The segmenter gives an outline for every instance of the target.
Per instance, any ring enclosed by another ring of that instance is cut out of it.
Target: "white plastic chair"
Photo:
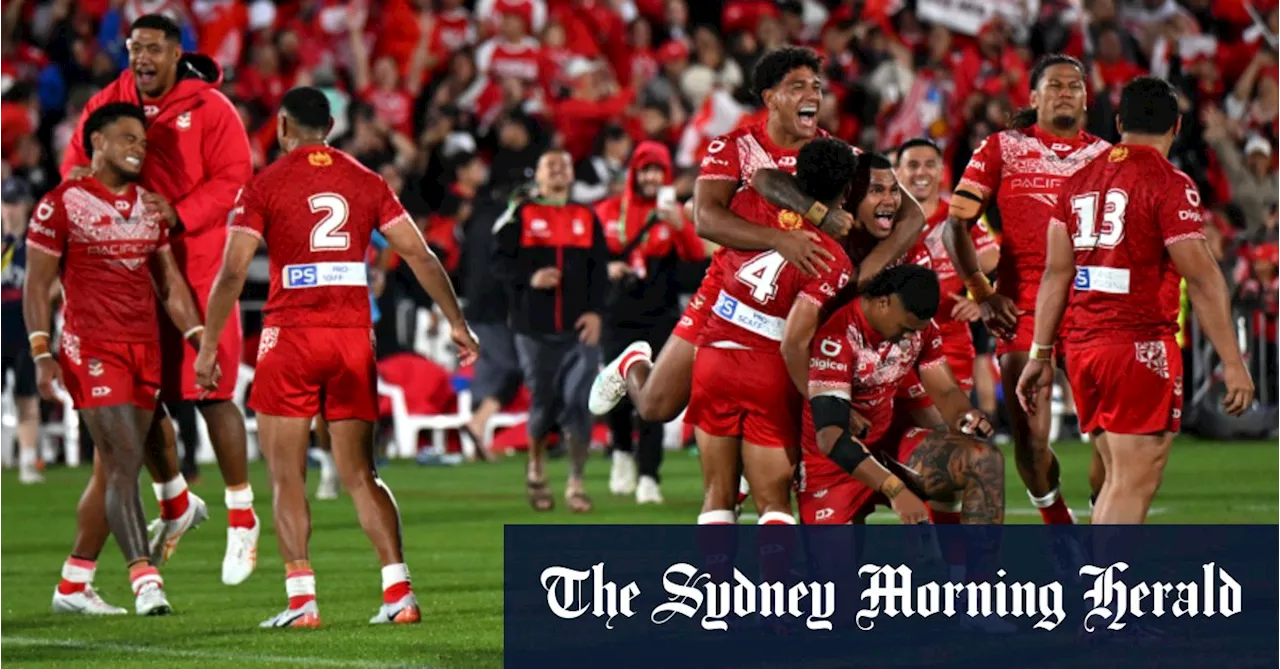
[[[233,393],[232,401],[236,404],[244,417],[247,457],[250,461],[258,459],[260,455],[260,442],[258,438],[258,428],[256,416],[249,414],[247,410],[248,390],[255,377],[255,368],[242,362],[239,366],[237,380]],[[213,449],[207,425],[202,415],[197,410],[196,417],[196,424],[200,445],[197,455],[197,462],[201,464],[216,462],[216,454]]]
[[[417,454],[418,435],[425,430],[432,431],[432,451],[441,456],[445,455],[447,443],[447,430],[459,430],[464,455],[469,458],[475,457],[476,445],[461,430],[471,419],[471,396],[469,391],[459,392],[457,400],[458,410],[451,414],[419,415],[409,413],[403,388],[378,379],[377,394],[387,396],[391,401],[394,439],[395,443],[394,456],[404,458],[414,458]]]

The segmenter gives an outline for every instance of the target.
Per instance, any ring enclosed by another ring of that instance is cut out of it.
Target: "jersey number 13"
[[[1075,249],[1114,248],[1124,239],[1125,213],[1129,198],[1125,191],[1118,189],[1107,190],[1104,198],[1100,198],[1100,192],[1085,193],[1071,197],[1071,206],[1078,223],[1077,231],[1072,241]]]

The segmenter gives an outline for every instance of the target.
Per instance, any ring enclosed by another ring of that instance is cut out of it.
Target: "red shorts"
[[[161,361],[154,343],[128,343],[91,341],[65,331],[61,334],[59,362],[63,378],[63,384],[72,398],[76,409],[80,410],[127,404],[132,404],[145,410],[155,410],[160,389]]]
[[[710,314],[721,289],[721,283],[719,273],[713,266],[701,283],[699,288],[686,307],[673,331],[672,335],[696,345],[698,335]]]
[[[1034,326],[1035,320],[1034,306],[1018,317],[1013,339],[1009,340],[1002,338],[997,338],[996,354],[997,358],[1008,353],[1029,353],[1034,339]]]
[[[219,385],[214,391],[207,393],[196,385],[194,367],[197,351],[184,340],[181,333],[169,320],[165,311],[160,310],[161,345],[160,349],[163,361],[162,395],[165,402],[202,399],[207,400],[232,400],[237,381],[243,341],[239,303],[231,311],[218,345],[217,363],[221,371]],[[209,289],[192,288],[202,313],[207,306]]]
[[[801,459],[796,497],[802,524],[847,524],[860,521],[873,510],[876,505],[889,506],[889,501],[883,494],[864,485],[845,472],[824,455],[806,450]],[[869,451],[892,471],[908,459],[914,450],[932,431],[923,428],[895,426],[873,444],[867,444]]]
[[[1163,340],[1122,343],[1074,343],[1066,347],[1066,366],[1082,431],[1089,433],[1099,429],[1118,434],[1149,434],[1179,431],[1183,398],[1183,368],[1181,352],[1175,340],[1171,337]]]
[[[932,398],[928,395],[921,382],[915,369],[910,369],[900,383],[895,393],[894,404],[896,411],[909,412],[933,406]]]
[[[973,343],[972,337],[967,328],[969,324],[965,323],[965,329],[962,333],[950,334],[944,334],[943,350],[950,368],[960,388],[967,393],[973,389],[973,374],[976,352]]]
[[[285,417],[311,417],[321,414],[328,421],[355,419],[369,421],[377,421],[377,373],[372,330],[367,328],[267,327],[262,331],[249,406],[261,414]]]
[[[685,420],[710,435],[721,437],[740,436],[744,442],[766,447],[799,448],[802,408],[801,397],[793,386],[780,353],[707,347],[699,347],[695,357],[691,393]]]

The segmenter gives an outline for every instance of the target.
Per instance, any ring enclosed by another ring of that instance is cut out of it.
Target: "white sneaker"
[[[316,600],[307,601],[303,606],[296,609],[285,608],[285,610],[260,624],[259,628],[282,628],[289,627],[318,628],[321,624]]]
[[[135,609],[138,616],[153,616],[168,615],[172,613],[172,609],[165,595],[162,583],[158,580],[144,582],[135,594]]]
[[[333,475],[327,476],[322,475],[314,497],[318,500],[333,500],[339,498],[339,483],[337,477]]]
[[[370,619],[370,624],[408,624],[420,622],[421,618],[420,608],[414,594],[409,594],[393,604],[383,604],[378,613]]]
[[[639,479],[635,494],[637,504],[662,504],[664,500],[662,496],[659,484],[653,477],[647,476],[642,476]]]
[[[58,592],[56,588],[52,601],[52,610],[56,613],[75,613],[91,615],[119,615],[128,613],[126,609],[110,605],[100,598],[91,585],[87,585],[83,591],[66,594]]]
[[[626,380],[621,371],[621,362],[637,352],[642,353],[645,359],[652,359],[652,348],[646,341],[638,341],[632,343],[617,357],[608,363],[598,374],[592,384],[589,401],[589,408],[592,413],[598,416],[603,416],[613,409],[627,394]]]
[[[261,526],[260,520],[254,511],[254,524],[253,528],[228,527],[227,534],[227,545],[222,566],[222,582],[227,585],[237,585],[245,581],[253,572],[256,566],[256,552]]]
[[[157,566],[164,564],[176,550],[179,541],[186,532],[194,529],[209,517],[207,505],[200,497],[189,491],[189,507],[179,518],[172,520],[155,519],[148,527],[148,531],[151,535],[150,544],[151,562]]]
[[[636,491],[636,468],[634,454],[615,450],[612,455],[612,463],[609,488],[611,493],[615,495],[629,495]]]
[[[43,483],[45,479],[42,473],[33,465],[28,465],[20,467],[20,472],[19,479],[21,484],[36,484]]]

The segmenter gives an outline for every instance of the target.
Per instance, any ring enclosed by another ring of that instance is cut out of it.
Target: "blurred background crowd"
[[[591,204],[622,192],[630,152],[643,140],[657,141],[672,150],[677,197],[690,197],[695,170],[708,139],[764,116],[750,94],[753,66],[763,53],[785,44],[810,45],[824,57],[827,88],[818,123],[830,133],[866,149],[886,150],[920,134],[934,139],[945,151],[944,191],[954,184],[975,147],[1028,101],[1029,70],[1039,55],[1062,51],[1085,61],[1090,81],[1089,131],[1115,141],[1114,110],[1122,84],[1143,73],[1167,77],[1181,90],[1186,119],[1171,159],[1199,184],[1211,215],[1205,223],[1213,250],[1232,279],[1246,330],[1271,353],[1259,375],[1274,389],[1277,300],[1277,136],[1280,132],[1277,57],[1277,3],[1273,0],[222,0],[3,0],[3,103],[0,113],[6,233],[19,227],[32,201],[58,183],[57,165],[87,99],[125,67],[127,26],[140,15],[160,11],[184,26],[184,49],[208,54],[223,67],[222,91],[234,102],[250,135],[256,167],[275,156],[275,113],[282,95],[292,86],[311,83],[327,92],[338,120],[330,141],[388,179],[460,285],[472,320],[502,319],[501,294],[489,272],[493,226],[512,191],[530,181],[540,152],[553,145],[567,149],[577,164],[572,199]],[[392,257],[377,260],[380,354],[412,349],[426,297]],[[244,299],[249,352],[267,281],[264,261]],[[680,270],[691,291],[701,271],[692,264]],[[13,319],[7,287],[4,320]],[[988,221],[999,231],[998,211]]]

